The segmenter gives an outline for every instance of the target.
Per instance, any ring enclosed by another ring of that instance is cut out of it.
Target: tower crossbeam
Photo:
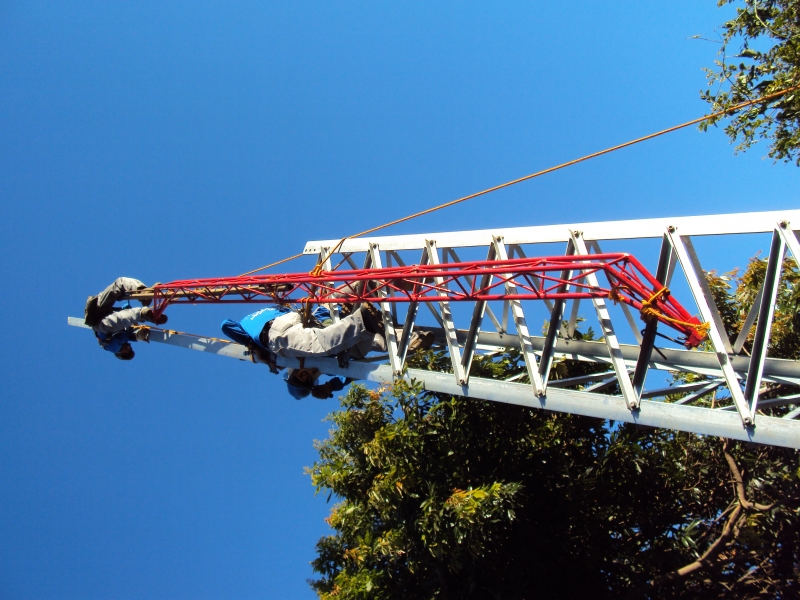
[[[700,321],[686,310],[668,292],[653,299],[664,286],[634,257],[626,253],[593,254],[460,262],[330,271],[323,271],[318,275],[306,273],[181,280],[159,285],[151,291],[131,294],[133,298],[153,298],[155,312],[160,315],[172,303],[268,303],[349,304],[367,301],[378,303],[470,302],[542,300],[612,299],[641,312],[645,303],[655,301],[659,308],[652,313],[654,318],[685,336],[687,348],[696,347],[704,338]],[[603,273],[610,284],[604,286],[588,281],[598,273]],[[514,285],[514,293],[509,293],[509,284]]]

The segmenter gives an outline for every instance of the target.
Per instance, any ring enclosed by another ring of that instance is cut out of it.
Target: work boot
[[[427,331],[421,331],[419,332],[414,332],[409,345],[408,350],[411,354],[421,351],[427,350],[433,345],[435,338],[434,333]]]
[[[365,328],[369,332],[374,334],[385,335],[385,332],[383,326],[383,318],[382,314],[375,306],[368,302],[364,302],[360,309]]]
[[[141,313],[142,319],[149,322],[157,325],[161,325],[165,324],[168,320],[167,314],[162,314],[156,318],[152,309],[148,307],[143,308]]]

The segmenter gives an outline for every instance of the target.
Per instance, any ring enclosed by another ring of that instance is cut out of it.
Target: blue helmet
[[[288,391],[291,396],[296,400],[300,400],[309,396],[311,392],[311,390],[307,388],[294,385],[290,382],[290,375],[289,370],[283,374],[283,378],[286,382]]]
[[[310,395],[311,391],[307,389],[298,387],[292,385],[287,382],[287,388],[289,393],[294,399],[298,400],[302,400]]]

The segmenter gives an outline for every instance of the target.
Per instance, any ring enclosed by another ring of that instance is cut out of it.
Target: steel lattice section
[[[624,303],[641,312],[644,303],[665,287],[634,257],[626,252],[566,256],[556,256],[386,267],[382,268],[324,271],[316,277],[306,273],[181,280],[159,285],[154,288],[154,310],[160,315],[172,303],[275,303],[344,304],[368,301],[377,303],[424,302],[477,302],[515,300],[558,300],[602,298]],[[684,334],[686,347],[695,348],[704,338],[700,320],[688,312],[668,292],[655,300],[658,321]],[[610,283],[608,287],[588,285],[586,275],[602,273]],[[519,293],[509,294],[503,290],[511,280]]]
[[[551,225],[313,241],[307,242],[303,254],[314,255],[324,271],[316,277],[306,273],[246,276],[176,281],[132,294],[131,298],[154,301],[158,313],[177,303],[284,303],[339,304],[372,300],[382,312],[387,352],[342,368],[334,358],[308,358],[304,364],[325,373],[383,383],[409,377],[422,382],[426,390],[512,404],[787,447],[800,448],[800,361],[770,357],[770,331],[784,260],[790,255],[800,269],[799,210],[780,211]],[[771,233],[766,280],[737,334],[727,331],[692,238]],[[247,348],[220,339],[152,328],[150,340],[209,353],[258,362]],[[435,335],[435,345],[451,359],[452,373],[411,369],[406,362],[410,340],[417,327]],[[472,360],[478,353],[490,357],[518,346],[526,371],[502,381],[470,375]],[[654,277],[631,254],[606,254],[600,246],[613,240],[660,240],[660,248]],[[576,360],[607,364],[608,370],[568,379],[549,381],[553,360]],[[689,337],[707,335],[704,346],[690,350],[656,344],[661,322]],[[582,299],[595,310],[601,338],[592,342],[574,337]],[[550,316],[539,337],[532,333],[522,300],[542,300]],[[695,374],[701,378],[683,385],[645,385],[649,370]],[[688,285],[690,294],[680,298],[699,311],[694,319],[675,299],[662,293],[662,284],[670,288],[674,273],[684,276],[675,286]],[[565,255],[536,258],[536,247],[566,243]],[[457,255],[461,248],[488,250],[485,261],[464,261]],[[797,406],[781,417],[763,415],[761,408]],[[406,266],[400,252],[421,251],[418,265]],[[472,317],[451,307],[450,302],[473,302]],[[708,408],[708,395],[719,390],[730,398]],[[787,387],[787,394],[760,398],[776,383]],[[298,360],[277,356],[278,366],[299,369]],[[437,323],[424,322],[417,310],[425,305]],[[608,311],[609,300],[619,302],[623,320]],[[635,311],[651,315],[643,330],[636,322]],[[653,401],[677,394],[685,395],[676,401]],[[629,327],[635,340],[617,337]],[[83,319],[70,318],[70,324],[86,328]],[[363,254],[363,269],[359,269],[353,256]],[[341,318],[335,308],[330,312],[334,321]],[[616,384],[616,391],[596,393]],[[502,313],[488,303],[502,304]],[[351,270],[337,269],[346,263]],[[339,262],[332,268],[333,254]]]

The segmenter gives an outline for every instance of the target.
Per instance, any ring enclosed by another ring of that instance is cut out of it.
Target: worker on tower
[[[382,335],[382,330],[374,313],[363,307],[328,327],[312,327],[304,328],[302,315],[284,306],[276,306],[262,309],[247,316],[239,322],[228,319],[222,323],[222,331],[235,341],[259,348],[266,357],[265,351],[275,356],[295,357],[299,358],[325,356],[336,356],[345,351],[357,346],[371,347],[375,342],[376,334]]]
[[[362,307],[338,322],[325,326],[329,321],[331,312],[325,307],[319,306],[310,314],[312,326],[304,328],[302,315],[284,306],[265,308],[245,317],[239,322],[228,319],[222,323],[222,331],[231,339],[245,346],[274,372],[279,372],[275,362],[278,355],[299,358],[326,356],[336,356],[342,368],[346,368],[350,358],[360,359],[371,351],[386,352],[386,344],[380,323],[381,315],[371,304],[365,303]],[[303,369],[288,369],[285,378],[290,395],[298,400],[309,395],[322,399],[332,397],[333,391],[339,391],[353,380],[334,377],[324,383],[320,383],[321,374],[318,369]],[[414,351],[432,346],[433,333],[425,332],[413,336],[409,350]]]
[[[275,363],[275,355],[269,351],[267,337],[270,329],[266,326],[278,317],[292,312],[288,307],[279,306],[262,309],[245,317],[239,322],[228,319],[222,323],[222,331],[231,339],[247,348],[254,358],[266,363],[275,374],[279,371]],[[352,380],[335,377],[324,383],[320,381],[321,374],[317,368],[310,369],[288,369],[284,377],[290,395],[298,400],[311,395],[320,399],[326,399],[332,397],[334,391],[341,391]],[[327,307],[317,306],[310,315],[310,324],[321,328],[330,323],[330,313]],[[373,339],[379,339],[376,349],[385,348],[380,337],[375,335]],[[369,342],[369,347],[365,351],[372,349],[373,343]]]
[[[160,325],[167,322],[167,315],[160,315],[157,319],[149,306],[150,301],[141,300],[142,308],[132,308],[129,303],[125,306],[116,306],[116,302],[120,300],[128,293],[147,289],[146,285],[137,279],[120,277],[96,296],[90,296],[87,300],[85,308],[85,324],[93,329],[101,347],[122,360],[131,360],[135,355],[130,343],[136,341],[148,341],[148,328],[134,329],[134,325],[144,322],[148,322]]]

